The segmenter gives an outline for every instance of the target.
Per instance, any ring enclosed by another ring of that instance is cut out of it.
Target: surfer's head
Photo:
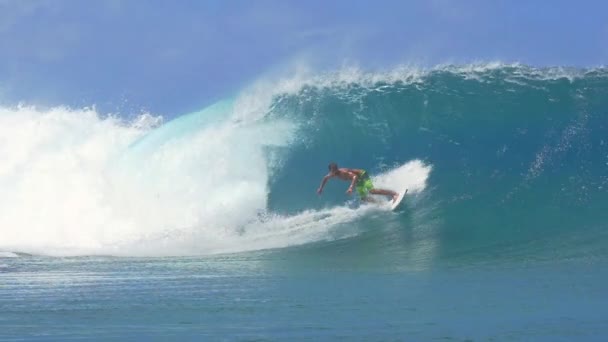
[[[332,174],[337,172],[338,170],[338,165],[335,163],[333,162],[329,164],[328,167],[329,170]]]

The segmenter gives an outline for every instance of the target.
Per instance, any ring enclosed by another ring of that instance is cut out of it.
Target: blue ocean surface
[[[548,262],[531,266],[490,264],[455,267],[437,267],[426,271],[404,270],[370,263],[379,253],[362,250],[359,257],[352,260],[342,257],[349,246],[337,244],[280,255],[276,253],[258,253],[217,257],[132,258],[86,257],[53,259],[36,257],[16,258],[5,263],[2,276],[2,340],[9,340],[198,340],[475,340],[536,340],[559,341],[583,340],[602,341],[606,335],[606,264],[585,262]]]
[[[233,97],[168,121],[147,113],[134,119],[97,113],[94,109],[0,107],[0,341],[130,340],[214,340],[603,341],[608,335],[608,210],[608,69],[543,68],[497,64],[438,66],[430,69],[400,68],[380,73],[355,69],[301,75],[255,83]],[[402,210],[390,211],[387,203],[365,204],[346,194],[347,182],[329,181],[321,197],[315,193],[330,161],[346,167],[367,169],[376,187],[408,191]]]

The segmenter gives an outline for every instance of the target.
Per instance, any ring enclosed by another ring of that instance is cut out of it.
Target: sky
[[[232,95],[269,72],[302,63],[319,70],[332,70],[348,64],[371,70],[389,69],[399,65],[433,66],[437,64],[503,61],[507,63],[515,62],[537,66],[560,66],[593,67],[608,64],[608,1],[476,0],[365,1],[351,0],[229,0],[132,0],[0,0],[0,105],[30,104],[44,107],[63,105],[74,107],[96,106],[101,111],[119,113],[145,111],[170,117],[199,109],[218,99]]]

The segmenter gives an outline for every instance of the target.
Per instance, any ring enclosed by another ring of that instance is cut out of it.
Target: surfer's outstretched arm
[[[348,194],[351,194],[356,183],[358,179],[358,178],[357,174],[351,172],[347,173],[352,177],[351,185],[349,187],[347,191]]]
[[[324,187],[326,183],[329,179],[333,177],[333,175],[329,174],[323,178],[319,188],[318,187],[317,193],[320,194],[321,194]]]

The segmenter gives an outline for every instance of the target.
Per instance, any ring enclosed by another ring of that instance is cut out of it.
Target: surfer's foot
[[[392,202],[395,203],[398,197],[398,194],[394,194],[392,197]]]

